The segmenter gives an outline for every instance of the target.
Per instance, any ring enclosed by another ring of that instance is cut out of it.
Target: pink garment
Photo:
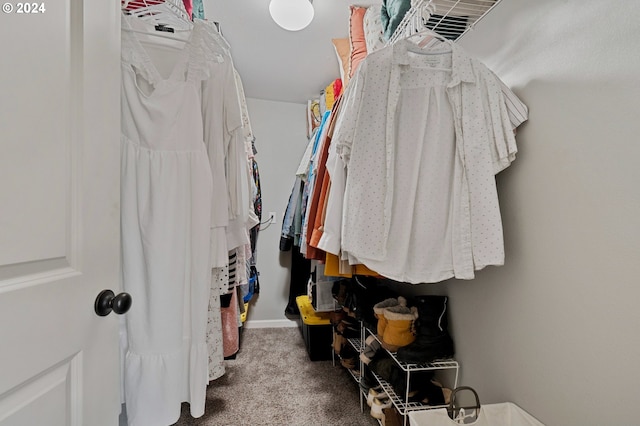
[[[239,349],[239,338],[238,315],[238,304],[236,287],[232,291],[232,295],[229,307],[225,307],[221,308],[223,340],[223,355],[225,358],[233,355],[237,353]]]
[[[192,0],[183,0],[184,8],[185,6],[186,11],[191,19],[193,19],[193,5]]]

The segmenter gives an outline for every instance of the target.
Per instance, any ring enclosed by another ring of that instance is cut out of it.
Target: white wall
[[[306,135],[306,105],[291,103],[269,101],[247,98],[249,113],[258,151],[256,158],[259,168],[262,193],[263,221],[267,220],[269,212],[276,212],[277,223],[271,225],[259,233],[257,251],[257,268],[260,273],[261,293],[251,302],[246,327],[277,326],[296,326],[295,322],[289,320],[283,315],[288,299],[291,252],[279,252],[279,243],[283,217],[295,179],[295,173],[308,142]]]
[[[476,387],[483,403],[514,401],[548,425],[640,425],[637,412],[640,402],[640,231],[640,2],[633,0],[606,2],[599,0],[504,0],[460,43],[494,70],[530,107],[530,119],[518,132],[519,156],[512,166],[497,177],[506,241],[506,266],[481,271],[473,281],[420,287],[426,292],[449,293],[452,325],[460,363],[462,384]]]

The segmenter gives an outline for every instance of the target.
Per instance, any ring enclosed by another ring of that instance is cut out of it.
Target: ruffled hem
[[[179,421],[182,401],[189,403],[191,415],[196,418],[204,414],[208,376],[208,353],[206,343],[191,344],[185,343],[184,348],[173,353],[157,354],[139,354],[128,350],[125,357],[124,388],[128,422],[129,426],[166,425],[171,425]]]

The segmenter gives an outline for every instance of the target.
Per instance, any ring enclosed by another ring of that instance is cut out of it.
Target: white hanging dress
[[[187,42],[179,45],[179,49],[140,44],[146,38],[155,42],[156,38],[125,31],[122,35],[122,100],[121,175],[122,265],[124,290],[132,295],[133,304],[124,321],[124,392],[129,426],[160,426],[173,424],[180,418],[181,402],[189,402],[192,416],[199,417],[204,414],[209,359],[206,341],[207,317],[211,285],[210,236],[212,193],[212,173],[203,136],[202,81],[210,77],[208,63],[223,61],[213,42],[208,39],[207,23],[196,22]],[[123,16],[123,28],[146,25]]]

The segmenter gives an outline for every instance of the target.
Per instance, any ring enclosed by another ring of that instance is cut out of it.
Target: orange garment
[[[306,238],[307,246],[306,258],[325,261],[325,275],[330,276],[351,277],[353,274],[380,277],[378,273],[369,269],[364,265],[360,264],[346,267],[350,270],[348,273],[340,273],[340,261],[337,256],[325,252],[317,247],[323,233],[322,229],[326,215],[326,209],[330,187],[330,177],[326,165],[327,157],[337,118],[340,113],[340,108],[342,97],[338,96],[333,107],[326,134],[326,138],[319,156],[319,160],[316,179],[314,185],[313,191],[308,208],[310,208],[308,222]]]
[[[351,272],[345,273],[339,273],[340,261],[338,257],[330,253],[326,253],[325,267],[324,272],[325,276],[344,277],[349,278],[355,275],[373,276],[382,278],[378,273],[368,268],[364,264],[352,265]]]
[[[306,238],[307,247],[305,257],[308,259],[317,259],[320,255],[320,259],[324,258],[323,252],[317,248],[310,245],[311,237],[313,231],[316,218],[318,211],[319,200],[323,181],[324,171],[320,169],[324,163],[322,163],[324,150],[320,154],[320,159],[321,163],[319,163],[318,174],[316,177],[312,193],[309,198],[308,205],[309,212],[306,233],[303,237]],[[328,145],[329,140],[326,140],[324,146]],[[323,160],[326,162],[326,155]]]
[[[322,227],[326,213],[326,205],[328,189],[330,185],[330,180],[325,169],[325,176],[323,180],[318,203],[318,211],[316,214],[310,238],[307,247],[307,253],[309,253],[309,248],[314,249],[312,250],[317,256],[313,259],[320,260],[324,260],[324,251],[316,247],[317,246],[322,236]]]
[[[326,253],[326,256],[324,272],[325,276],[345,277],[349,278],[352,277],[352,273],[346,274],[340,274],[339,269],[339,265],[340,261],[337,256],[330,253]]]
[[[307,245],[305,257],[309,259],[323,260],[325,257],[324,252],[311,244],[311,239],[315,226],[318,213],[318,206],[324,206],[318,202],[324,185],[325,177],[328,176],[326,168],[326,164],[331,137],[335,128],[336,118],[338,115],[340,103],[342,98],[340,96],[336,101],[327,125],[328,126],[324,142],[322,145],[322,149],[318,156],[318,167],[312,193],[309,199],[308,206],[309,211],[307,227],[307,232],[305,236]]]
[[[377,277],[382,278],[382,276],[376,272],[370,269],[363,264],[356,264],[358,265],[353,265],[353,274],[356,275],[374,276]]]
[[[322,229],[326,214],[326,205],[328,198],[328,191],[330,180],[329,172],[326,168],[326,163],[331,140],[340,111],[342,96],[339,96],[334,105],[332,112],[332,120],[328,123],[327,136],[327,142],[323,147],[321,154],[316,183],[319,184],[320,192],[318,202],[315,207],[322,206],[321,216],[314,212],[314,217],[313,226],[307,228],[311,230],[307,243],[307,256],[313,256],[311,258],[322,261],[325,260],[325,252],[317,247],[323,232]],[[326,187],[324,184],[325,180],[327,183]]]

